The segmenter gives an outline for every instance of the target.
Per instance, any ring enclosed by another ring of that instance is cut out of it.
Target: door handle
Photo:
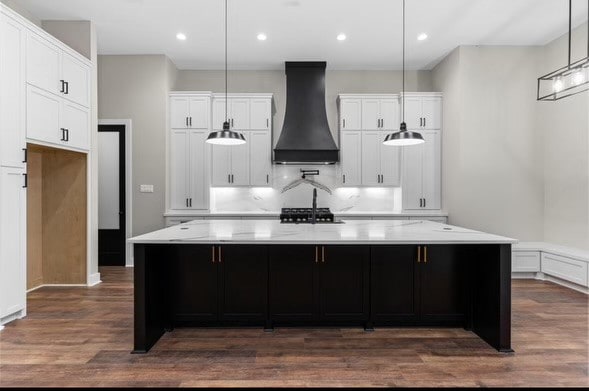
[[[385,175],[381,174],[381,183],[384,183],[384,176]]]
[[[424,203],[424,207],[426,207],[426,199],[425,198],[423,199]]]
[[[234,183],[234,176],[235,175],[231,174],[231,183]]]
[[[188,207],[188,197],[187,199],[186,197],[185,202],[186,207]]]
[[[69,82],[66,81],[65,84],[65,90],[64,94],[67,94],[65,95],[69,94]]]
[[[424,126],[423,125],[423,118],[420,117],[420,127]]]
[[[212,258],[211,258],[213,265],[215,262],[215,247],[213,244],[212,249]]]
[[[315,246],[315,263],[318,263],[318,246]]]
[[[69,129],[66,128],[65,131],[65,141],[68,142],[69,142]]]
[[[188,117],[185,117],[185,123],[186,127],[190,126],[188,124]]]
[[[423,206],[422,198],[419,199],[420,203],[420,207],[424,207]]]
[[[267,181],[266,181],[268,185],[269,181],[269,174],[267,174],[266,177]]]
[[[61,137],[60,141],[66,141],[65,138],[65,128],[60,128],[60,129],[62,132],[62,139]]]
[[[346,177],[344,173],[343,175],[343,182],[345,185],[346,181]]]
[[[420,263],[421,261],[421,246],[418,246],[417,249],[417,262]]]
[[[422,126],[426,127],[426,117],[423,118],[424,122],[424,125]]]
[[[266,119],[267,128],[269,128],[269,119]]]
[[[424,246],[424,260],[423,258],[424,263],[427,263],[427,246]]]
[[[64,80],[60,80],[61,86],[60,93],[64,93],[65,91],[65,82]]]
[[[345,128],[345,125],[346,121],[347,120],[343,119],[343,126],[341,127]]]
[[[322,248],[322,263],[325,263],[325,249],[323,245]]]
[[[228,183],[231,183],[231,176],[232,175],[228,174]]]
[[[24,185],[21,187],[26,188],[28,187],[28,175],[29,174],[26,173],[22,174],[24,177]]]
[[[189,117],[189,122],[191,128],[192,126],[192,117]]]
[[[189,198],[189,206],[192,207],[192,198]]]
[[[235,119],[231,118],[231,126],[233,129],[234,125],[234,120]]]
[[[221,263],[222,263],[222,253],[221,246],[218,246],[218,262]]]
[[[22,148],[22,149],[24,152],[24,161],[23,159],[22,163],[27,163],[28,158],[27,155],[27,148]]]

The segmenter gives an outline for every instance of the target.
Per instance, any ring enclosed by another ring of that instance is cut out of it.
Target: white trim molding
[[[89,287],[94,286],[102,282],[100,278],[101,277],[100,273],[92,273],[94,274],[90,274],[87,285]],[[47,286],[46,284],[45,286]],[[70,286],[72,286],[71,284]]]

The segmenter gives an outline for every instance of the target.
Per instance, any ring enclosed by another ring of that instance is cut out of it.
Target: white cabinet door
[[[191,130],[189,137],[189,153],[190,159],[189,170],[190,176],[189,181],[190,185],[189,200],[189,207],[192,209],[208,209],[208,192],[209,190],[206,179],[206,146],[205,141],[208,135],[208,131],[202,130]]]
[[[232,129],[241,130],[245,130],[250,129],[250,99],[232,98],[230,99],[231,109],[230,124]]]
[[[361,121],[362,115],[362,99],[342,99],[340,103],[340,129],[345,130],[360,130],[362,125]]]
[[[400,186],[401,164],[402,147],[384,145],[382,142],[388,133],[387,131],[382,131],[380,134],[380,163],[381,185],[386,186],[392,186],[396,187]]]
[[[62,141],[63,144],[72,147],[87,150],[89,150],[89,139],[90,117],[89,109],[67,101],[63,101],[61,115],[61,128],[66,129],[66,141]]]
[[[45,142],[60,144],[63,135],[60,129],[60,111],[61,99],[54,95],[33,86],[27,86],[26,133],[27,138]]]
[[[422,128],[422,99],[419,97],[405,97],[405,122],[408,129],[418,129]],[[402,111],[401,113],[401,119],[402,117]]]
[[[24,77],[25,68],[24,59],[25,40],[26,34],[23,26],[3,15],[0,19],[0,135],[0,165],[24,168],[24,155],[23,150],[26,146],[25,136]]]
[[[251,99],[250,104],[250,129],[255,130],[269,130],[271,121],[271,99]]]
[[[25,308],[26,302],[26,191],[23,187],[24,183],[23,170],[19,168],[5,167],[0,167],[0,318],[10,315]]]
[[[231,185],[236,186],[248,186],[250,181],[249,172],[250,174],[249,165],[249,143],[239,145],[231,146]],[[245,139],[250,140],[250,132],[244,132]]]
[[[171,131],[170,144],[170,209],[188,209],[189,187],[190,182],[189,173],[189,135],[188,130],[181,130],[175,129]]]
[[[231,186],[231,150],[234,146],[216,145],[211,145],[211,167],[212,165],[211,181],[213,186]]]
[[[216,130],[223,130],[223,124],[225,120],[225,112],[226,108],[225,103],[225,99],[217,98],[213,100],[213,119],[212,128]],[[231,113],[230,110],[230,106],[228,106],[227,109],[228,110],[227,115],[228,121]]]
[[[437,97],[423,97],[422,100],[422,106],[423,128],[428,129],[441,129],[442,111],[442,102],[441,98]]]
[[[421,144],[423,154],[422,179],[423,177],[422,192],[424,201],[422,209],[441,209],[441,172],[440,168],[441,156],[441,131],[424,131],[422,134],[426,143]],[[407,149],[412,148],[407,146]]]
[[[422,189],[422,178],[423,152],[424,144],[402,147],[403,162],[402,167],[403,172],[402,183],[403,209],[408,210],[412,210],[421,209]]]
[[[61,50],[56,46],[50,43],[44,39],[29,31],[27,43],[27,82],[49,92],[62,95],[62,86],[60,74]]]
[[[362,130],[376,130],[380,129],[380,99],[362,99]]]
[[[342,177],[342,184],[345,186],[359,186],[362,182],[361,172],[362,140],[360,131],[343,131],[340,135],[340,154]]]
[[[191,98],[189,101],[189,127],[195,129],[207,129],[209,126],[209,113],[210,109],[209,102],[209,98]]]
[[[362,177],[362,184],[369,186],[380,186],[380,153],[382,141],[380,131],[362,131],[361,142],[362,147],[361,149],[362,161],[361,165]]]
[[[65,81],[65,90],[62,96],[85,107],[89,107],[90,105],[89,98],[90,100],[90,70],[88,66],[80,62],[70,55],[62,51],[61,65],[62,72],[61,79]]]
[[[399,129],[400,122],[399,119],[399,104],[397,99],[380,99],[380,108],[381,128],[385,130],[390,130],[390,131]]]
[[[271,159],[271,138],[270,131],[250,131],[248,143],[250,147],[250,184],[253,186],[270,186],[272,181],[271,168],[272,168]]]
[[[174,97],[170,99],[170,111],[171,129],[184,129],[189,127],[189,119],[190,115],[189,104],[189,98],[179,97]]]

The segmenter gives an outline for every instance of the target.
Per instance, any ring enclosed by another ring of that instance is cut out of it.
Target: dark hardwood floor
[[[513,284],[513,354],[498,353],[472,333],[461,329],[380,329],[368,334],[360,328],[340,329],[300,329],[278,328],[272,334],[259,329],[178,329],[163,336],[148,355],[131,355],[133,336],[132,269],[105,266],[101,270],[103,283],[91,288],[42,288],[29,294],[28,317],[9,324],[0,334],[0,386],[320,386],[414,386],[589,386],[588,369],[588,296],[550,283],[516,280]]]

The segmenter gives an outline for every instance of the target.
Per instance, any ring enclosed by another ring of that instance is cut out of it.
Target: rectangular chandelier
[[[572,6],[572,0],[569,0],[569,20],[568,43],[568,65],[547,74],[538,78],[537,91],[537,101],[554,101],[589,90],[589,30],[588,28],[587,49],[587,57],[571,63],[571,40]]]

